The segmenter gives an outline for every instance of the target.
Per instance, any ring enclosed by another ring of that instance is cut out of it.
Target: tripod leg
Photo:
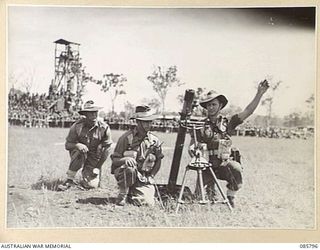
[[[200,188],[201,196],[200,204],[205,204],[209,202],[205,199],[205,193],[203,179],[202,169],[198,169],[197,171],[198,175]]]
[[[152,184],[154,185],[157,195],[158,196],[161,207],[161,208],[165,210],[165,208],[162,200],[161,195],[158,188],[157,183]]]
[[[222,196],[224,201],[227,205],[232,212],[232,208],[229,201],[226,196],[221,187],[215,174],[213,170],[211,170],[213,169],[209,167],[211,173],[213,177],[214,181],[217,186],[219,191]]]
[[[175,213],[178,213],[179,208],[180,204],[184,203],[183,202],[182,198],[185,186],[186,175],[189,169],[188,168],[187,166],[183,177],[182,186],[180,191],[178,200],[177,201],[177,205]]]

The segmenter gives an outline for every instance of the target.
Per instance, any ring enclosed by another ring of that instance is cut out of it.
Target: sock
[[[126,196],[129,192],[129,188],[127,188],[119,187],[120,193],[119,191],[119,196]]]
[[[236,193],[237,192],[229,189],[227,189],[227,196],[229,196],[234,197]]]
[[[75,179],[75,176],[77,172],[76,171],[68,170],[66,174],[67,174],[67,178],[73,180]]]

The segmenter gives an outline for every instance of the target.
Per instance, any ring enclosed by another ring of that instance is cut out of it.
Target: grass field
[[[65,178],[65,174],[69,161],[68,153],[64,148],[64,141],[69,129],[35,129],[16,127],[8,127],[7,205],[7,227],[12,228],[58,227],[192,227],[237,228],[310,229],[315,227],[315,219],[314,142],[312,138],[307,140],[297,139],[276,139],[245,137],[233,137],[233,144],[241,149],[244,170],[244,184],[237,197],[235,209],[231,214],[225,204],[201,205],[196,203],[183,205],[179,214],[174,214],[175,202],[165,212],[158,204],[154,207],[137,207],[130,205],[123,207],[115,206],[111,201],[117,194],[117,186],[114,178],[110,172],[110,158],[103,167],[102,186],[95,190],[85,191],[74,189],[63,192],[53,191],[55,185]],[[156,177],[157,183],[167,184],[176,138],[176,134],[157,133],[163,143],[165,157],[160,171]],[[184,151],[177,184],[181,183],[182,174],[189,159]],[[195,180],[195,176],[190,175],[186,183],[193,191]],[[124,131],[113,131],[112,135],[115,142]],[[221,185],[225,188],[225,182],[221,181]]]

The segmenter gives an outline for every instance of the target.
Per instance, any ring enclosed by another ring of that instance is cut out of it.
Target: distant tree
[[[180,94],[177,96],[177,98],[178,100],[181,105],[183,104],[184,100],[184,95]]]
[[[283,125],[286,126],[290,127],[305,126],[303,127],[309,126],[313,126],[314,124],[314,119],[312,118],[310,118],[309,114],[295,111],[284,117],[284,120]]]
[[[312,94],[306,101],[307,105],[308,103],[309,108],[313,109],[314,107],[314,94]]]
[[[309,125],[312,125],[314,122],[314,103],[315,99],[314,98],[314,94],[312,94],[306,101],[308,109],[308,113],[307,111],[306,116],[308,120]]]
[[[282,82],[283,81],[279,81],[274,84],[273,85],[272,80],[269,80],[269,82],[271,82],[270,86],[270,90],[268,95],[261,101],[261,105],[267,107],[267,126],[269,126],[271,125],[271,121],[273,109],[273,103],[276,91],[277,91],[279,87]]]
[[[147,105],[158,113],[160,112],[161,105],[161,101],[158,100],[160,99],[154,98],[151,99],[145,98],[142,101],[142,103]]]
[[[178,86],[185,84],[180,82],[180,81],[177,77],[177,68],[176,66],[172,66],[167,69],[163,69],[159,66],[154,69],[154,70],[151,75],[146,78],[152,83],[152,85],[154,90],[158,95],[160,98],[162,106],[162,112],[166,111],[165,110],[165,102],[169,88],[170,88],[175,85]]]
[[[294,112],[284,117],[284,125],[288,127],[296,127],[301,125],[301,114],[297,112]]]
[[[25,89],[26,92],[30,93],[32,88],[34,84],[34,82],[35,70],[33,69],[31,70],[30,70],[26,72],[25,73],[23,78],[21,82],[21,86]]]
[[[122,118],[127,119],[128,117],[127,112],[125,111],[120,111],[119,113],[119,117]]]
[[[207,114],[207,113],[206,109],[205,109],[201,107],[203,106],[199,105],[200,101],[204,99],[205,97],[204,95],[207,93],[206,88],[198,87],[195,91],[195,95],[194,100],[195,108],[193,110],[193,114],[197,116],[206,116]]]
[[[132,116],[135,111],[135,107],[134,104],[133,104],[128,101],[126,101],[124,105],[125,112],[126,114],[125,118],[128,119]]]
[[[10,85],[15,88],[27,93],[30,93],[35,82],[35,69],[26,69],[24,68],[19,74],[11,72],[9,75],[8,80],[9,85]]]
[[[73,100],[75,104],[76,109],[80,109],[82,104],[83,104],[83,100],[82,98],[85,93],[86,89],[85,88],[87,83],[90,82],[94,82],[94,81],[93,77],[89,75],[90,74],[85,71],[85,67],[81,68],[79,68],[79,73],[77,74],[78,80],[77,84],[78,84],[75,95],[73,98]]]
[[[198,87],[195,91],[195,95],[194,99],[197,100],[201,100],[206,91],[206,88],[204,88]],[[179,94],[177,97],[178,100],[182,105],[184,101],[184,96],[183,94]]]
[[[8,77],[8,83],[10,87],[14,89],[17,88],[18,84],[18,78],[15,74],[11,72]]]
[[[103,80],[99,80],[95,82],[101,86],[101,91],[105,92],[106,93],[108,92],[110,94],[112,107],[112,114],[114,114],[114,110],[115,102],[118,96],[120,95],[127,94],[124,90],[124,83],[128,80],[121,74],[116,74],[111,73],[107,74],[103,74]]]
[[[268,120],[267,116],[258,115],[254,115],[254,113],[248,120],[251,118],[252,123],[254,126],[265,127],[265,126],[267,123],[267,118]]]
[[[199,87],[195,89],[194,104],[196,105],[192,111],[193,115],[200,116],[206,116],[206,110],[202,108],[199,104],[199,103],[204,97],[205,92],[206,94],[206,88],[203,88]],[[177,96],[177,100],[178,99],[180,104],[182,105],[184,101],[184,95],[181,94]]]
[[[205,95],[207,91],[206,88],[198,87],[195,91],[195,99],[200,100],[202,100],[204,97],[204,93]]]
[[[241,112],[243,110],[240,107],[232,104],[229,105],[221,111],[221,114],[224,115],[236,114]]]

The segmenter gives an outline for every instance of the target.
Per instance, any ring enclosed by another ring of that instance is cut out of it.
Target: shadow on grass
[[[116,204],[117,200],[117,198],[115,197],[102,198],[100,197],[88,197],[90,198],[83,199],[79,199],[75,202],[82,204],[86,204],[103,205],[112,204]]]
[[[63,180],[59,179],[49,179],[44,177],[40,177],[38,181],[35,183],[31,185],[31,189],[36,190],[41,190],[45,189],[53,191],[57,191],[58,190],[58,186],[63,183]]]

